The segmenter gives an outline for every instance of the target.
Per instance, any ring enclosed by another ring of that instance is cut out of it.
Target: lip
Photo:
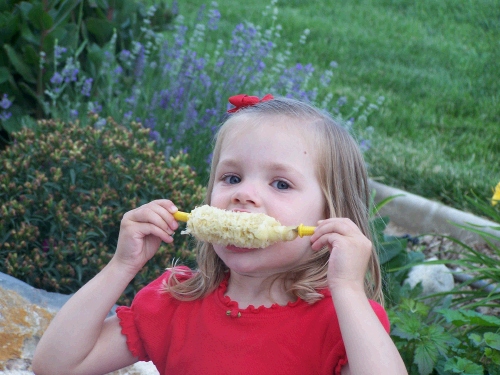
[[[243,248],[237,247],[233,245],[230,245],[226,246],[226,248],[227,250],[233,253],[244,253],[253,252],[259,250],[256,248]]]

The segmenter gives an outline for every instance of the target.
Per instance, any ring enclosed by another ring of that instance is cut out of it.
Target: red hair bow
[[[251,96],[244,94],[239,94],[229,98],[230,103],[235,106],[227,111],[229,113],[233,113],[245,107],[256,105],[256,104],[274,99],[273,95],[269,94],[265,95],[261,100],[256,96]]]

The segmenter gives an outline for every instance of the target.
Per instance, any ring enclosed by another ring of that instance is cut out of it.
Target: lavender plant
[[[329,69],[319,72],[310,64],[297,64],[292,62],[292,44],[281,39],[281,27],[277,22],[278,8],[273,0],[263,16],[269,18],[271,26],[266,28],[247,22],[240,24],[234,28],[230,40],[217,39],[220,15],[215,2],[206,9],[202,7],[194,24],[188,25],[182,14],[177,17],[170,33],[158,33],[150,27],[150,19],[155,13],[155,7],[151,7],[141,29],[141,38],[132,42],[132,48],[118,51],[115,37],[99,52],[102,59],[99,68],[91,78],[83,74],[69,52],[55,49],[54,64],[54,74],[46,91],[51,115],[65,119],[78,118],[84,123],[89,111],[103,118],[109,116],[126,125],[135,120],[150,130],[150,137],[156,141],[156,145],[167,157],[181,149],[189,153],[194,167],[202,177],[206,177],[207,163],[210,159],[211,138],[224,117],[229,96],[243,92],[261,96],[267,93],[295,97],[315,104],[335,114],[349,126],[357,119],[363,122],[384,98],[379,98],[377,105],[369,103],[363,98],[349,105],[344,97],[335,100],[331,89],[336,63],[332,62]],[[307,29],[298,43],[306,43]],[[209,40],[218,40],[213,46]]]

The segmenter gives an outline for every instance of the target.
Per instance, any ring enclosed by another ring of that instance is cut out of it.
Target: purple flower
[[[361,151],[364,152],[368,151],[371,147],[371,144],[370,140],[361,140],[360,144],[359,145]]]
[[[98,130],[102,129],[106,124],[108,122],[103,118],[100,119],[94,123],[94,128]]]
[[[135,106],[136,102],[136,98],[134,94],[133,93],[130,97],[126,98],[125,97],[125,102],[131,106]]]
[[[121,75],[123,72],[123,68],[121,66],[117,66],[114,70],[113,73],[117,76]]]
[[[218,25],[221,15],[218,9],[211,9],[209,12],[209,17],[208,24],[207,26],[209,30],[216,30],[218,29]]]
[[[155,128],[156,124],[156,120],[155,117],[151,116],[145,120],[144,125],[145,127],[151,129],[151,130]]]
[[[76,82],[77,80],[77,76],[79,72],[79,69],[70,64],[64,67],[62,74],[66,83],[72,82]]]
[[[46,239],[45,238],[42,242],[42,251],[45,253],[47,253],[50,249],[49,241]]]
[[[81,94],[84,96],[88,97],[90,96],[90,92],[92,88],[92,84],[93,80],[92,78],[87,78],[84,82],[82,87]]]
[[[212,161],[213,155],[213,153],[211,153],[206,157],[205,162],[209,165],[210,165]]]
[[[63,54],[67,52],[67,48],[58,46],[56,46],[54,50],[54,56],[55,60],[59,60],[62,56]]]
[[[74,109],[73,109],[71,110],[70,111],[70,116],[72,119],[76,119],[77,118],[79,114],[78,110]]]
[[[0,102],[0,107],[4,109],[5,110],[9,108],[11,106],[12,102],[8,99],[8,95],[7,94],[3,94],[2,99]]]
[[[9,119],[12,115],[12,113],[11,112],[3,111],[0,114],[0,119],[1,121],[5,121]]]
[[[123,117],[123,118],[125,121],[129,121],[131,118],[133,113],[131,112],[133,111],[129,111],[125,113]]]
[[[340,107],[344,106],[347,102],[347,98],[344,96],[340,97],[337,101],[337,105]]]
[[[171,11],[173,15],[178,15],[179,13],[179,8],[178,3],[177,1],[173,1],[171,7]]]
[[[157,142],[160,140],[160,135],[157,131],[151,130],[149,134],[150,139]]]
[[[140,49],[136,59],[135,65],[134,72],[135,77],[139,78],[143,76],[145,65],[145,50],[144,46],[140,45]]]
[[[88,112],[97,114],[101,112],[102,110],[102,105],[98,104],[100,103],[96,101],[94,102],[89,102],[88,105]]]
[[[130,58],[131,54],[132,53],[128,50],[125,49],[121,51],[119,55],[119,59],[125,62]]]
[[[58,86],[63,82],[64,78],[59,72],[55,72],[51,79],[50,80],[51,83],[57,86]]]

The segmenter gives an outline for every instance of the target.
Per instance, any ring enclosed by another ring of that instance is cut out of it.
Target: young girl
[[[108,265],[72,297],[56,316],[38,345],[33,363],[35,374],[104,374],[142,360],[152,360],[161,374],[406,374],[405,366],[388,333],[389,323],[383,308],[379,265],[370,238],[368,223],[369,192],[364,162],[354,139],[327,115],[311,106],[292,99],[240,95],[229,99],[236,107],[220,129],[216,141],[205,203],[225,210],[268,214],[284,225],[317,225],[314,235],[272,245],[261,250],[200,243],[197,249],[198,270],[192,271],[184,267],[174,267],[140,291],[130,307],[118,307],[116,316],[105,319],[107,314],[131,280],[157,250],[161,242],[171,243],[178,224],[173,216],[178,208],[169,200],[156,200],[125,214],[122,221],[116,253]]]

